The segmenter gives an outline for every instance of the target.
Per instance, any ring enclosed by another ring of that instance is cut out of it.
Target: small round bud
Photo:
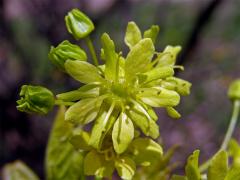
[[[94,25],[90,18],[83,13],[77,9],[73,9],[73,10],[69,12],[67,16],[65,16],[65,21],[67,28],[68,32],[73,35],[76,40],[77,38],[77,40],[85,37],[89,35],[94,29]]]
[[[228,97],[232,100],[240,100],[240,79],[238,79],[234,81],[230,84],[230,86],[228,90]]]
[[[52,63],[58,67],[60,69],[64,71],[65,71],[64,64],[67,60],[81,60],[85,61],[87,60],[87,56],[84,50],[83,50],[78,46],[70,43],[70,42],[66,40],[64,41],[56,47],[51,47],[50,51],[48,55],[48,56]]]
[[[46,114],[53,108],[55,99],[54,100],[54,96],[52,92],[46,88],[39,86],[23,85],[20,92],[20,100],[17,101],[18,106],[17,107],[18,110],[23,112],[32,113],[42,114]]]

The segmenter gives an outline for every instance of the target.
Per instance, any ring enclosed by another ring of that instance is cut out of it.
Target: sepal
[[[136,24],[136,23],[132,21],[128,23],[125,36],[124,40],[126,44],[130,49],[136,45],[142,38],[141,32],[139,28]]]
[[[151,38],[154,44],[156,40],[160,29],[158,25],[152,25],[150,29],[146,30],[144,33],[144,38]]]

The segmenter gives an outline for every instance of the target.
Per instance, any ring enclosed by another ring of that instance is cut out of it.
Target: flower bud
[[[56,47],[54,47],[52,46],[48,55],[48,56],[52,63],[58,67],[60,69],[64,71],[65,71],[64,64],[67,60],[81,60],[85,61],[87,60],[87,56],[84,50],[83,50],[78,46],[70,43],[70,42],[66,40],[64,41]]]
[[[69,12],[67,16],[65,16],[65,21],[67,28],[68,32],[73,35],[75,39],[80,39],[85,37],[91,33],[94,29],[94,25],[91,20],[90,20],[88,16],[87,16],[83,13],[77,9],[73,9],[73,10]]]
[[[238,79],[234,81],[230,84],[230,86],[228,90],[228,97],[232,100],[240,100],[240,79]]]
[[[23,112],[32,113],[42,114],[46,114],[51,110],[54,105],[54,100],[55,102],[54,96],[52,92],[46,88],[39,86],[23,85],[20,92],[20,100],[17,101],[18,106],[17,107],[18,110]]]

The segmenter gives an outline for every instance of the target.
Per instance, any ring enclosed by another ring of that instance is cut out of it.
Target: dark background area
[[[240,43],[240,0],[234,0],[137,0],[1,0],[0,5],[0,168],[6,163],[19,159],[25,161],[43,179],[43,164],[45,148],[55,110],[45,117],[21,113],[16,110],[16,102],[21,84],[36,84],[45,86],[57,93],[79,87],[78,83],[56,69],[48,60],[47,55],[51,45],[55,45],[68,38],[71,42],[76,43],[66,30],[64,22],[64,17],[71,8],[79,8],[91,17],[95,23],[96,29],[91,36],[99,51],[99,37],[104,32],[108,32],[115,42],[118,50],[122,49],[125,55],[127,50],[123,40],[127,22],[131,20],[135,21],[143,31],[153,24],[157,24],[161,26],[160,34],[157,40],[156,47],[159,52],[167,45],[181,45],[183,49],[176,63],[185,65],[185,71],[177,72],[179,76],[193,83],[190,96],[183,97],[178,109],[182,113],[182,118],[176,121],[169,118],[163,110],[158,109],[161,136],[159,142],[163,143],[166,149],[177,143],[182,147],[177,151],[174,158],[182,163],[195,148],[201,149],[201,161],[205,160],[217,150],[225,133],[231,112],[231,104],[226,95],[229,83],[234,79],[240,77],[240,53],[239,49]],[[234,136],[240,141],[240,130],[238,125]]]

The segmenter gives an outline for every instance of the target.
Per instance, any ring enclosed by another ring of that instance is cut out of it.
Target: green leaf
[[[124,40],[126,44],[130,49],[136,45],[142,38],[141,32],[139,28],[136,24],[136,23],[132,21],[128,23],[126,31],[125,38]]]
[[[142,106],[142,108],[141,108],[135,105],[134,104],[127,112],[127,113],[130,118],[134,123],[135,125],[139,127],[146,136],[150,136],[155,139],[159,136],[159,126],[156,124],[151,115],[150,115],[148,110],[144,110]],[[144,111],[146,112],[144,114],[143,110]],[[155,115],[155,114],[156,113],[152,114]]]
[[[158,25],[152,25],[150,29],[146,30],[144,33],[144,38],[151,38],[154,44],[155,42],[157,37],[160,29]]]
[[[92,149],[89,145],[88,143],[90,138],[89,133],[84,131],[81,129],[75,129],[69,139],[69,142],[73,145],[76,150],[83,150],[88,151]]]
[[[176,59],[177,56],[181,49],[181,47],[179,46],[168,46],[164,49],[163,53],[160,53],[157,58],[158,60],[158,62],[157,67],[170,66],[171,66],[175,65]]]
[[[229,150],[229,154],[232,158],[233,156],[233,161],[232,166],[234,167],[238,167],[239,169],[240,165],[240,146],[236,140],[232,139],[231,140],[229,143],[229,148],[228,152]]]
[[[140,81],[146,82],[150,82],[156,80],[167,78],[167,77],[172,76],[174,75],[174,71],[172,67],[157,67],[159,68],[154,68],[151,70],[142,74],[140,74],[141,79]]]
[[[143,73],[147,71],[150,67],[150,63],[155,51],[154,46],[151,40],[152,39],[147,38],[140,41],[132,48],[127,56],[125,64],[125,75],[127,80],[130,81],[135,77],[137,73]]]
[[[201,176],[198,165],[198,160],[200,151],[199,150],[195,150],[197,151],[194,151],[192,155],[190,155],[187,161],[187,164],[185,168],[185,172],[188,179],[189,180],[201,180]]]
[[[3,180],[40,180],[34,172],[24,163],[20,161],[14,161],[16,162],[6,164],[3,168],[2,175],[3,173]]]
[[[167,107],[166,109],[169,116],[173,118],[176,118],[177,119],[181,117],[181,116],[175,109],[171,107]]]
[[[67,16],[65,16],[65,21],[67,28],[68,32],[73,35],[76,40],[77,38],[77,40],[85,37],[89,35],[94,29],[94,25],[88,16],[87,16],[82,12],[77,9],[73,9],[73,10],[69,12]]]
[[[74,78],[75,79],[81,82],[86,84],[89,83],[101,82],[103,79],[100,75],[97,68],[93,65],[87,62],[83,61],[77,61],[67,60],[65,64],[65,68],[68,74]]]
[[[226,152],[224,151],[220,151],[215,155],[211,161],[211,163],[208,170],[208,180],[224,180],[228,170],[228,156]]]
[[[95,84],[87,84],[76,90],[71,91],[64,93],[58,94],[57,97],[59,100],[68,101],[66,102],[76,101],[83,98],[91,98],[99,96],[99,87]]]
[[[47,147],[46,160],[46,165],[47,179],[50,180],[54,180],[77,179],[84,179],[83,172],[83,158],[81,153],[75,150],[68,140],[70,135],[73,130],[73,127],[68,122],[64,121],[65,108],[61,107],[54,121],[54,123],[50,136]]]
[[[96,175],[99,168],[100,169],[102,166],[102,159],[98,153],[94,150],[93,150],[89,152],[84,159],[84,174],[87,175]]]
[[[113,161],[107,161],[105,160],[103,155],[94,150],[91,150],[86,156],[84,160],[84,173],[87,175],[94,175],[101,178],[104,177],[111,177],[114,170],[114,165]]]
[[[131,180],[134,175],[136,170],[136,166],[134,162],[131,158],[127,157],[121,157],[115,162],[115,166],[120,177],[125,180]]]
[[[67,111],[65,115],[65,120],[75,124],[79,124],[77,123],[83,124],[81,125],[87,124],[94,120],[96,118],[104,98],[103,96],[99,96],[98,98],[89,98],[81,100],[70,107]]]
[[[169,107],[178,105],[180,101],[180,97],[179,94],[174,91],[165,89],[163,88],[157,87],[155,88],[150,88],[143,90],[139,93],[137,95],[141,101],[153,107]]]
[[[114,149],[116,152],[116,153],[120,154],[124,152],[128,147],[128,146],[131,142],[134,137],[134,127],[132,122],[125,113],[122,113],[119,117],[115,123],[113,127],[112,136],[113,143]]]
[[[91,135],[90,137],[89,144],[93,147],[97,149],[100,149],[102,145],[103,140],[108,131],[110,130],[117,118],[119,111],[115,109],[114,110],[115,104],[113,103],[110,108],[108,105],[104,104],[102,105],[98,116],[92,129]]]
[[[157,161],[162,157],[163,151],[161,146],[152,140],[148,138],[137,138],[133,140],[129,147],[129,150],[128,150],[132,156],[133,160],[137,163],[135,164],[145,165],[149,165],[152,163]]]
[[[240,180],[240,172],[238,167],[234,167],[230,169],[227,174],[224,180]]]
[[[188,180],[185,176],[173,175],[171,178],[171,180]]]
[[[115,46],[113,41],[112,41],[107,33],[104,33],[101,38],[101,41],[104,53],[105,65],[105,78],[109,80],[114,81],[115,79],[117,67],[117,60],[118,56],[115,51]]]

